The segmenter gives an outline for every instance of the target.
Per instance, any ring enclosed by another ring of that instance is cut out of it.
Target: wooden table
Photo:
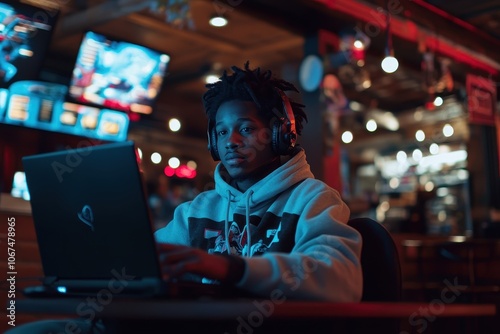
[[[353,326],[362,322],[371,326],[370,321],[381,322],[393,319],[421,319],[429,321],[436,318],[479,317],[488,317],[496,315],[496,307],[492,304],[456,304],[434,303],[342,303],[306,302],[279,300],[155,300],[114,299],[101,305],[95,300],[91,303],[87,300],[65,298],[63,299],[26,299],[17,301],[17,311],[35,314],[45,314],[87,317],[101,317],[114,323],[114,333],[122,333],[138,331],[156,333],[168,330],[189,333],[193,331],[224,333],[250,332],[255,333],[274,333],[288,329],[297,331],[310,329],[316,333],[325,332],[352,332]]]

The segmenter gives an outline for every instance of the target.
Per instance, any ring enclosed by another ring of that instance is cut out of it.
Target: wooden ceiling
[[[421,68],[423,45],[439,59],[448,58],[456,89],[463,88],[466,73],[473,73],[500,81],[500,60],[498,54],[500,48],[499,1],[483,1],[461,0],[459,5],[439,0],[389,1],[392,5],[393,46],[395,54],[400,61],[400,69],[392,75],[384,74],[379,65],[384,53],[386,42],[384,14],[388,1],[306,0],[285,1],[243,0],[236,1],[190,0],[190,10],[193,28],[177,28],[166,22],[163,14],[149,10],[153,1],[137,0],[60,0],[61,17],[50,48],[47,68],[62,81],[68,80],[84,30],[91,30],[151,47],[169,54],[171,59],[163,90],[152,115],[142,117],[140,123],[163,129],[168,118],[178,117],[183,124],[182,133],[190,137],[205,138],[205,118],[201,103],[201,96],[205,90],[203,77],[210,72],[219,73],[233,65],[242,66],[248,59],[252,67],[259,66],[271,69],[288,80],[297,82],[297,74],[304,52],[305,37],[313,35],[320,29],[339,35],[347,29],[361,29],[368,33],[370,27],[380,28],[378,32],[372,31],[364,68],[373,83],[369,89],[358,90],[353,82],[353,74],[348,71],[342,75],[337,68],[325,69],[340,76],[347,97],[366,106],[373,106],[396,113],[423,105],[428,95]],[[230,23],[221,29],[208,25],[209,18],[218,11],[225,13]],[[29,0],[33,3],[54,5],[54,1]]]

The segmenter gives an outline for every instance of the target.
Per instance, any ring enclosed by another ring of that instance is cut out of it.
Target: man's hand
[[[179,277],[187,273],[195,274],[207,278],[223,281],[227,279],[229,272],[230,260],[226,257],[219,255],[215,255],[209,254],[205,251],[199,249],[181,245],[159,243],[158,246],[163,277],[167,279]]]

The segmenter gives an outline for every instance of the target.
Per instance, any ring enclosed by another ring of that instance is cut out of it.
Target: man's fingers
[[[199,258],[195,257],[185,257],[176,262],[171,262],[162,266],[162,273],[170,277],[177,277],[189,272],[190,273],[198,273],[200,270],[199,262],[200,264]]]
[[[194,250],[188,249],[174,249],[176,250],[162,251],[160,254],[160,261],[164,264],[172,264],[177,262],[182,261],[185,259],[191,258],[196,256],[195,252],[192,251]]]
[[[187,273],[194,274],[213,279],[222,280],[227,274],[229,265],[228,260],[223,257],[209,254],[202,250],[182,245],[164,244],[160,244],[158,249],[160,256],[160,262],[163,276],[167,279],[175,278]]]

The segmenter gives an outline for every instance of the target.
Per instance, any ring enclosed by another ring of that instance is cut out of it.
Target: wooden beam
[[[109,0],[91,7],[85,10],[63,17],[55,33],[56,38],[60,38],[77,33],[81,32],[97,25],[102,24],[108,21],[137,12],[150,7],[152,0]]]
[[[299,36],[282,40],[275,43],[265,44],[256,48],[252,46],[248,48],[234,44],[233,42],[227,42],[219,38],[215,38],[206,34],[191,30],[181,30],[173,27],[158,20],[154,20],[147,16],[139,13],[135,13],[130,15],[126,18],[129,22],[140,25],[152,30],[162,32],[168,35],[175,35],[199,45],[205,45],[211,48],[222,50],[227,53],[240,54],[244,53],[247,58],[250,55],[257,55],[297,47],[302,47],[304,41],[303,37]]]
[[[214,48],[233,53],[241,52],[244,50],[233,43],[223,41],[223,40],[215,38],[209,36],[195,31],[191,31],[175,28],[163,22],[141,14],[136,13],[128,16],[127,20],[131,22],[142,26],[146,28],[165,33],[166,36],[170,35],[174,35],[187,41],[191,41],[199,45],[206,45],[207,47]]]
[[[296,48],[302,48],[304,43],[304,38],[301,36],[296,36],[284,39],[283,39],[274,43],[267,43],[259,47],[251,47],[244,50],[246,57],[256,56],[264,54],[273,52],[277,52],[281,50],[284,50]]]

